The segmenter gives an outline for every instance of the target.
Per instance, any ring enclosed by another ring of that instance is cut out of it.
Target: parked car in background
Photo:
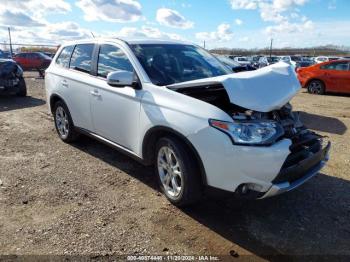
[[[247,57],[235,57],[233,60],[238,63],[242,65],[250,65],[251,63],[248,59]]]
[[[244,71],[251,71],[257,69],[252,66],[248,64],[249,65],[242,65],[235,61],[225,56],[219,55],[215,56],[231,70],[236,73]]]
[[[341,57],[329,56],[328,59],[328,61],[332,61],[344,59]]]
[[[299,68],[297,71],[298,78],[302,86],[307,89],[309,93],[318,94],[323,94],[326,92],[331,92],[350,93],[350,60],[334,60],[336,61],[331,61],[314,65],[309,67],[303,68]]]
[[[328,57],[324,56],[317,56],[319,57],[315,57],[315,63],[321,63],[329,61]]]
[[[146,165],[154,165],[160,188],[171,203],[180,206],[189,205],[201,199],[205,187],[211,187],[228,191],[247,198],[260,199],[280,194],[296,188],[317,174],[327,161],[330,144],[325,138],[310,131],[300,122],[298,114],[293,112],[289,101],[300,91],[300,85],[291,67],[282,63],[258,70],[235,74],[204,49],[189,43],[170,40],[144,40],[90,39],[63,44],[46,72],[45,82],[48,104],[53,115],[58,136],[66,143],[73,142],[82,132],[123,152]]]
[[[296,62],[296,69],[302,67],[308,67],[314,65],[315,63],[313,59],[308,57],[302,57],[302,59],[300,59],[300,60]]]
[[[25,81],[23,77],[23,71],[21,67],[14,61],[9,59],[0,59],[0,95],[10,95],[12,94],[20,96],[26,96],[27,92],[26,85]]]
[[[260,57],[263,57],[260,55],[256,55],[252,56],[248,58],[251,63],[251,66],[255,68],[255,69],[259,68],[259,61]]]
[[[260,68],[270,65],[274,64],[280,61],[279,57],[275,56],[267,56],[269,57],[264,56],[262,57],[260,57],[259,62],[259,68]]]
[[[20,53],[16,54],[13,58],[23,69],[24,70],[37,70],[42,78],[44,75],[44,71],[47,69],[51,62],[52,58],[40,52],[27,52],[23,53]]]
[[[295,68],[296,68],[296,62],[292,60],[291,56],[279,56],[280,61],[287,63],[291,65]]]
[[[9,51],[1,51],[0,49],[0,58],[5,59],[11,59],[11,55]]]

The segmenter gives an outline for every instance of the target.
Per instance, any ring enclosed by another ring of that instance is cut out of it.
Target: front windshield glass
[[[161,86],[165,85],[169,85],[182,82],[206,78],[218,76],[233,73],[227,68],[212,55],[200,48],[192,45],[170,44],[139,44],[130,46],[149,77],[153,84]]]

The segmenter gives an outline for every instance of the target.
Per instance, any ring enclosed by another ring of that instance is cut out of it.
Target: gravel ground
[[[146,168],[129,158],[94,140],[84,137],[74,145],[68,145],[61,142],[55,132],[53,123],[46,106],[43,80],[34,78],[34,74],[26,74],[29,95],[25,98],[11,97],[0,97],[0,254],[36,255],[49,254],[88,255],[149,254],[203,255],[208,254],[241,256],[252,254],[256,258],[268,258],[272,255],[350,255],[350,154],[350,97],[331,95],[321,96],[309,95],[303,90],[291,101],[296,110],[304,111],[301,116],[308,127],[329,137],[333,144],[330,163],[319,175],[295,191],[271,199],[256,201],[242,201],[229,197],[222,199],[208,199],[191,208],[179,209],[170,205],[158,191],[152,169]]]

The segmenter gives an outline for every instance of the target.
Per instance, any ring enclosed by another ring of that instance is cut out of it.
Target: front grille
[[[299,134],[292,138],[292,144],[290,148],[291,153],[290,154],[285,161],[278,176],[271,182],[275,183],[293,182],[304,176],[307,171],[320,163],[322,156],[322,138],[318,135],[307,130],[304,134]]]

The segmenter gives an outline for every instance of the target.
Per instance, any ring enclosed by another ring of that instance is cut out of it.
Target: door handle
[[[97,92],[99,91],[94,90],[96,91],[90,91],[90,94],[93,96],[97,97],[101,97],[101,95]]]
[[[63,87],[68,87],[68,82],[66,80],[62,80],[61,83]]]

